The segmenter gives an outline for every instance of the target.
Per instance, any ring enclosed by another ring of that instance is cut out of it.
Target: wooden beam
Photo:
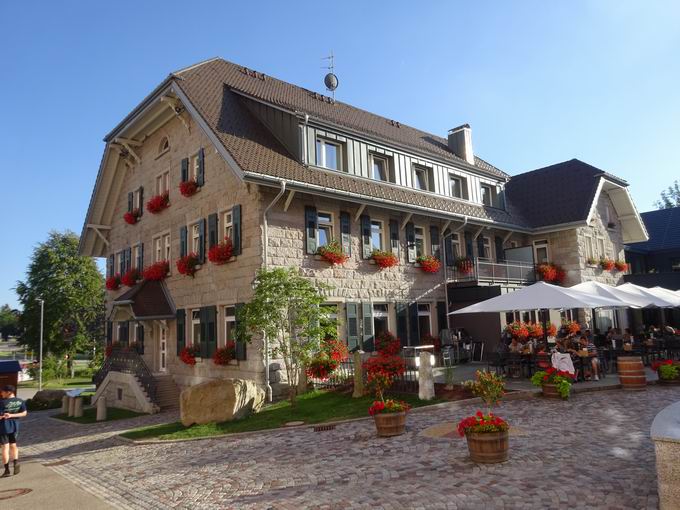
[[[484,231],[486,227],[482,226],[483,227],[480,227],[478,231],[474,234],[472,240],[475,241],[476,241],[480,234]]]
[[[448,220],[444,225],[441,230],[442,234],[446,232],[446,231],[450,225],[451,224],[451,220]]]
[[[114,138],[114,143],[121,145],[127,149],[128,153],[133,156],[133,157],[137,163],[141,163],[141,159],[139,156],[129,144],[121,138],[116,138],[115,140]]]
[[[288,209],[296,193],[296,191],[294,190],[290,190],[284,204],[283,212],[287,212]]]
[[[104,243],[107,247],[109,246],[109,242],[100,231],[98,228],[95,228],[91,226],[89,226],[97,235]]]
[[[182,116],[182,114],[185,110],[184,106],[179,99],[168,96],[163,96],[160,100],[167,105],[172,110],[175,115],[182,123],[186,129],[190,132],[190,128],[187,122]]]
[[[116,140],[127,144],[134,147],[139,147],[143,145],[144,144],[140,141],[139,141],[132,139],[120,137],[119,136]]]
[[[357,222],[359,218],[364,211],[366,207],[366,204],[361,204],[355,215],[354,220],[354,222]]]
[[[505,244],[514,233],[513,231],[510,231],[504,236],[503,241],[503,245]]]
[[[407,215],[402,222],[400,228],[400,230],[404,230],[406,225],[411,219],[413,215],[412,213],[408,213]]]

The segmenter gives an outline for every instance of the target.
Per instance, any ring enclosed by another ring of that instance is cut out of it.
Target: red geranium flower
[[[170,206],[169,199],[169,192],[164,193],[153,197],[147,202],[146,207],[149,212],[153,214],[156,214],[160,212]]]
[[[182,195],[186,197],[190,197],[197,192],[199,188],[195,180],[191,179],[190,180],[181,182],[179,188]]]
[[[198,255],[195,253],[189,253],[189,254],[177,260],[176,265],[177,269],[179,273],[184,275],[193,277],[198,269],[199,261]]]
[[[133,225],[137,223],[139,219],[140,215],[140,213],[139,209],[133,209],[133,211],[131,212],[126,212],[123,217],[125,222],[128,224]]]
[[[233,246],[232,242],[230,238],[226,237],[224,241],[214,245],[209,249],[208,254],[208,260],[214,264],[221,265],[227,263],[231,259],[233,252]]]
[[[106,286],[107,290],[114,291],[119,289],[120,288],[121,280],[120,274],[116,274],[112,276],[111,276],[106,279]]]
[[[169,261],[159,261],[146,268],[143,273],[144,279],[152,281],[157,281],[165,279],[169,270]]]
[[[139,271],[135,268],[131,268],[122,276],[120,280],[122,284],[128,287],[133,287],[137,282],[140,276]]]

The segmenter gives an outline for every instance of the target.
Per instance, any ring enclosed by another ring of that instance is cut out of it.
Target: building
[[[371,349],[374,335],[387,328],[397,334],[404,345],[417,345],[424,336],[452,327],[466,327],[474,336],[495,343],[505,319],[447,324],[446,311],[535,280],[534,262],[552,262],[562,266],[569,284],[595,278],[614,283],[621,274],[601,271],[587,259],[623,258],[623,244],[647,239],[624,181],[576,159],[512,177],[473,153],[471,128],[464,124],[441,138],[218,58],[172,73],[105,137],[106,146],[82,234],[80,252],[86,256],[107,257],[107,276],[167,259],[171,271],[163,282],[148,281],[109,293],[107,341],[143,343],[143,358],[154,374],[170,374],[179,387],[218,377],[244,377],[262,381],[265,370],[260,344],[237,345],[237,359],[227,366],[217,366],[209,359],[214,350],[232,339],[237,307],[251,297],[254,274],[260,267],[298,266],[306,276],[332,286],[328,300],[340,319],[339,334],[353,348]],[[335,238],[350,257],[342,266],[331,266],[316,255],[317,249]],[[205,254],[225,236],[233,240],[233,258],[223,266],[210,263]],[[202,265],[193,278],[177,274],[176,260],[191,251],[196,253]],[[371,257],[373,250],[389,251],[398,257],[398,266],[380,271]],[[170,207],[155,215],[143,209],[147,199],[168,192]],[[182,363],[177,354],[188,344],[200,345],[201,359],[194,367]],[[446,269],[433,274],[425,272],[418,259],[428,254],[441,259]],[[199,191],[189,198],[178,193],[179,182],[193,179]],[[124,222],[126,212],[136,217],[134,225]]]

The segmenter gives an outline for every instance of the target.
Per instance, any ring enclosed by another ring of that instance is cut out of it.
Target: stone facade
[[[105,401],[107,407],[111,407],[125,409],[138,412],[151,414],[159,411],[158,407],[153,404],[148,398],[133,375],[132,374],[116,372],[109,372],[104,380],[99,386],[92,400],[94,406],[101,398]]]

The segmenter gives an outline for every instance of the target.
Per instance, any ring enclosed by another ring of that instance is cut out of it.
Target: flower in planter
[[[469,389],[475,397],[480,397],[489,408],[494,405],[497,405],[505,394],[505,383],[503,377],[494,372],[477,370],[475,376],[475,380],[471,381],[464,381],[463,386]]]
[[[603,270],[608,271],[612,271],[615,267],[615,263],[613,260],[609,259],[601,259],[600,261],[600,265]]]
[[[529,337],[529,330],[524,322],[518,321],[514,321],[506,326],[506,330],[513,338],[517,338],[519,340],[523,340]]]
[[[593,257],[588,257],[586,261],[587,264],[591,266],[597,266],[598,264],[598,260]]]
[[[628,264],[624,261],[620,260],[616,260],[614,264],[616,270],[621,272],[625,272],[628,268]]]
[[[342,264],[350,257],[344,253],[340,242],[336,240],[333,240],[326,245],[319,247],[316,253],[321,256],[326,261],[333,265],[337,265]]]
[[[144,279],[152,281],[159,281],[165,279],[169,271],[169,262],[164,260],[165,261],[159,261],[144,269],[143,275]]]
[[[140,215],[140,213],[139,209],[135,208],[130,212],[126,212],[123,217],[125,222],[130,225],[133,225],[137,223],[139,219]]]
[[[553,367],[551,367],[546,370],[536,372],[531,378],[532,384],[536,386],[541,387],[545,384],[555,385],[559,394],[563,399],[567,399],[570,394],[571,386],[574,380],[574,374],[564,371],[557,370]]]
[[[426,272],[430,273],[434,273],[438,272],[441,266],[441,262],[435,257],[431,255],[424,255],[426,256],[421,256],[417,258],[417,262],[421,265],[421,269]]]
[[[547,336],[550,337],[555,337],[557,333],[557,328],[554,324],[550,323],[548,323],[547,330]]]
[[[107,290],[114,291],[119,289],[121,284],[121,278],[120,274],[116,274],[111,276],[106,279],[106,286]]]
[[[462,437],[469,433],[484,433],[503,432],[508,430],[509,426],[507,422],[501,418],[492,414],[491,412],[485,415],[482,411],[477,411],[476,415],[467,417],[460,421],[457,427],[458,434]]]
[[[369,409],[369,415],[372,416],[383,413],[394,413],[407,412],[411,409],[410,405],[403,401],[392,399],[388,399],[384,401],[380,400],[378,401],[374,401],[373,405]]]
[[[569,334],[576,334],[580,332],[581,328],[578,322],[574,321],[569,321],[565,320],[563,321],[562,322],[562,327],[566,328]]]
[[[228,364],[231,360],[235,359],[236,349],[235,342],[229,340],[225,347],[220,348],[216,349],[213,355],[213,362],[217,365],[223,366]]]
[[[128,287],[132,287],[136,284],[140,277],[140,274],[137,268],[131,268],[120,278],[120,282],[124,285]]]
[[[199,189],[198,185],[195,180],[191,179],[187,181],[182,181],[179,186],[180,192],[184,197],[190,197],[194,195]]]
[[[460,257],[455,260],[454,264],[459,273],[466,274],[472,274],[474,270],[474,265],[473,260],[469,257]]]
[[[169,192],[166,191],[162,194],[154,196],[147,202],[146,207],[149,212],[153,214],[157,214],[170,206],[169,199]]]
[[[208,254],[208,260],[212,263],[218,265],[222,265],[228,262],[231,258],[233,254],[233,245],[231,240],[229,237],[225,237],[225,240],[221,242],[216,244],[209,249]]]
[[[371,257],[381,269],[389,268],[398,265],[398,259],[396,255],[390,252],[379,250],[373,250]]]
[[[176,264],[178,272],[184,275],[193,277],[198,269],[199,263],[199,259],[197,253],[189,253],[189,254],[177,260]]]
[[[180,352],[179,357],[182,362],[193,367],[196,363],[196,357],[199,352],[198,348],[197,348],[192,345],[183,348]]]
[[[566,273],[559,265],[552,263],[548,262],[546,263],[540,264],[536,267],[536,271],[543,281],[559,285],[563,284],[566,277]]]
[[[662,360],[652,363],[651,368],[657,372],[659,379],[666,381],[671,381],[680,380],[680,362],[675,362],[672,360],[668,359],[666,360]]]
[[[538,323],[527,323],[526,325],[528,332],[528,338],[542,338],[544,335],[544,330],[542,325]]]

